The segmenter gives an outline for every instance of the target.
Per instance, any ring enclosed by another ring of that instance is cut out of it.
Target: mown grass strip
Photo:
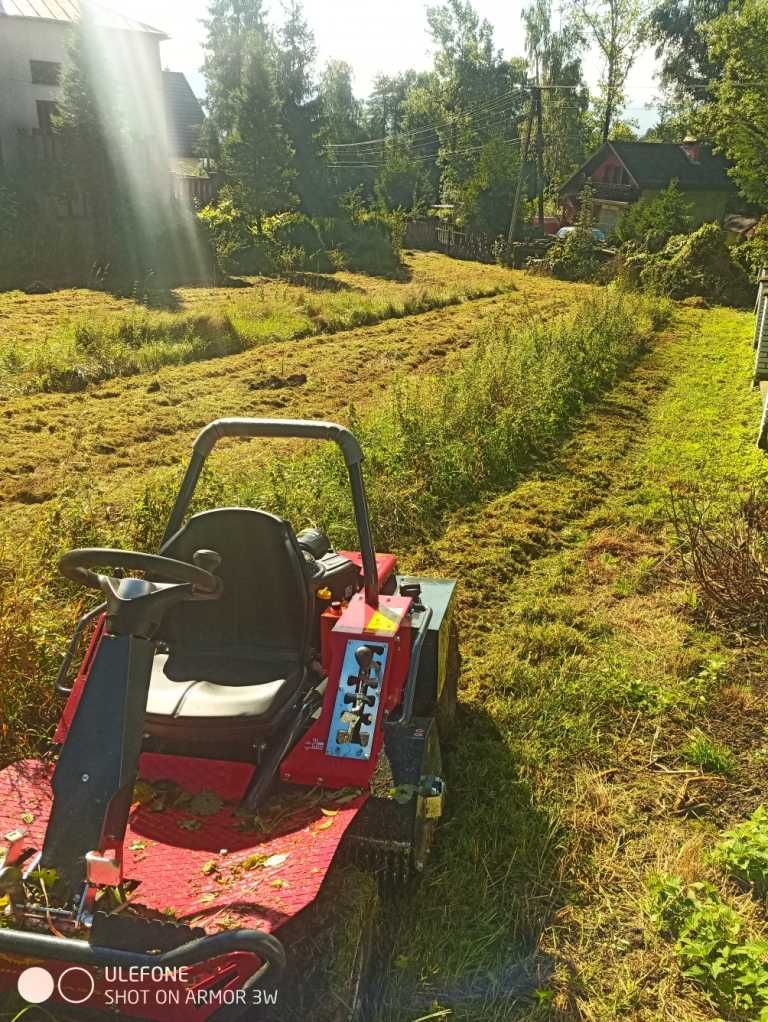
[[[675,564],[666,503],[670,484],[698,473],[705,460],[709,479],[751,485],[765,477],[765,464],[752,446],[757,399],[749,390],[749,318],[717,310],[702,316],[679,312],[675,327],[589,415],[555,460],[490,503],[455,515],[441,538],[428,546],[410,568],[462,579],[463,715],[446,759],[452,813],[422,888],[402,905],[394,922],[394,968],[387,983],[377,1022],[406,1022],[431,1012],[464,1022],[558,1022],[713,1018],[714,987],[682,982],[675,953],[646,914],[648,876],[694,865],[712,822],[731,817],[764,792],[764,651],[707,629]],[[695,728],[734,746],[734,776],[703,775],[686,764],[686,746]],[[764,967],[748,947],[735,969],[743,998],[730,1018],[756,1018],[741,1011],[762,986]],[[765,930],[729,900],[740,917],[733,945],[742,949]],[[759,848],[737,852],[743,868],[759,876]]]
[[[295,301],[271,299],[247,306],[241,303],[231,312],[192,313],[180,314],[142,310],[127,316],[94,318],[72,323],[41,344],[6,345],[0,349],[0,392],[74,392],[109,379],[156,371],[163,366],[180,365],[233,355],[267,343],[338,332],[389,320],[412,316],[482,298],[491,297],[513,289],[511,283],[456,289],[409,288],[395,298],[353,293],[301,294]]]

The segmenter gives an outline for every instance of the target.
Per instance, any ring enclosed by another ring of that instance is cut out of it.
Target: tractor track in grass
[[[376,400],[399,377],[415,373],[434,373],[470,344],[477,331],[500,314],[514,321],[560,314],[574,301],[574,288],[524,276],[515,291],[413,316],[388,320],[374,326],[303,339],[262,345],[245,353],[108,382],[76,394],[39,394],[0,399],[3,438],[0,448],[0,499],[8,511],[21,510],[22,521],[31,506],[42,505],[72,485],[72,477],[87,477],[110,496],[136,493],[148,471],[174,464],[186,456],[197,430],[215,418],[230,415],[332,418],[342,416],[349,405],[362,406]],[[244,454],[231,454],[232,464]]]
[[[740,774],[710,789],[703,817],[713,829],[725,827],[766,798],[768,768],[749,759],[763,740],[765,657],[748,670],[743,651],[703,629],[686,608],[685,585],[674,568],[660,508],[669,482],[735,475],[745,482],[766,476],[752,443],[759,402],[748,390],[750,320],[730,312],[679,310],[674,323],[616,386],[579,421],[560,451],[505,494],[453,515],[441,537],[405,559],[408,571],[458,578],[463,663],[459,728],[446,756],[450,809],[429,870],[414,898],[392,906],[386,926],[392,966],[382,980],[370,1022],[408,1022],[427,1017],[462,1022],[536,1022],[701,1020],[721,1017],[680,975],[668,949],[643,913],[647,876],[655,869],[691,862],[702,843],[700,814],[680,812],[679,748],[690,728],[700,725],[718,737],[739,734]],[[715,689],[701,706],[688,706],[686,685],[721,651],[733,659],[733,680],[751,679],[755,693],[735,706]],[[662,717],[635,701],[635,684],[670,701]],[[715,454],[708,435],[726,410],[731,417]],[[612,692],[625,667],[637,675],[623,692]],[[719,349],[709,351],[708,330],[727,330]],[[648,766],[660,759],[669,772]]]

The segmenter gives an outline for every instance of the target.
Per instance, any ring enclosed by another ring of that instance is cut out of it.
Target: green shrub
[[[546,264],[552,275],[559,279],[571,281],[593,281],[597,277],[601,264],[598,252],[599,246],[590,230],[578,227],[562,240],[557,242],[547,253]]]
[[[734,259],[744,270],[752,280],[756,279],[762,267],[768,266],[768,215],[761,218],[754,230],[751,237],[732,247],[731,251]]]
[[[579,214],[575,230],[571,232],[562,240],[557,242],[547,254],[545,263],[552,275],[560,279],[572,281],[593,281],[597,278],[602,262],[599,253],[599,246],[593,234],[593,190],[591,184],[587,182],[581,192]]]
[[[666,189],[656,195],[645,197],[628,207],[616,226],[615,233],[621,242],[633,241],[638,242],[650,251],[659,251],[672,235],[688,232],[692,226],[691,205],[679,191],[676,181],[672,181]]]
[[[327,249],[341,252],[345,267],[352,271],[375,274],[391,274],[399,268],[402,239],[401,219],[394,214],[363,214],[361,219],[354,220],[340,217],[324,219],[321,223],[321,232]]]
[[[276,244],[280,251],[281,268],[319,272],[333,272],[334,265],[328,253],[316,223],[308,217],[298,212],[283,213],[264,221],[263,227],[264,235]]]
[[[750,886],[758,897],[763,898],[768,894],[768,812],[764,806],[759,806],[749,819],[724,835],[712,854],[713,861],[746,886]]]
[[[686,886],[678,877],[655,877],[650,881],[651,911],[661,930],[675,940],[675,950],[684,976],[699,985],[713,1000],[719,1009],[730,1017],[741,1019],[755,1019],[768,1009],[768,941],[750,940],[740,915],[722,900],[711,884],[697,883]]]
[[[224,195],[218,205],[205,207],[198,215],[209,234],[220,266],[226,274],[270,275],[278,271],[278,246],[269,238],[257,235],[254,227],[243,212],[236,208],[231,198]]]
[[[723,304],[743,307],[751,304],[754,298],[753,288],[745,272],[733,259],[722,229],[717,223],[709,223],[687,236],[673,236],[658,255],[635,255],[634,260],[634,273],[641,286],[648,291],[676,299],[698,296]]]

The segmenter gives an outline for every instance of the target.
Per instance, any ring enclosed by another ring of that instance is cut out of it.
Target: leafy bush
[[[283,213],[264,221],[263,227],[264,235],[275,243],[281,249],[283,261],[287,253],[291,253],[290,269],[320,272],[332,272],[334,267],[316,223],[304,214],[290,212]]]
[[[749,819],[724,835],[712,854],[713,861],[746,886],[750,887],[758,897],[763,898],[768,894],[768,812],[764,806],[759,806]]]
[[[375,274],[391,274],[399,268],[404,226],[404,220],[396,214],[369,214],[360,214],[359,219],[327,218],[321,222],[321,232],[328,249],[338,251],[343,258],[346,268],[353,271]]]
[[[717,223],[708,223],[688,236],[674,236],[658,255],[650,257],[640,272],[640,280],[644,289],[676,299],[698,296],[723,304],[742,307],[751,305],[754,298],[752,285],[744,271],[733,259],[722,229]]]
[[[616,226],[615,233],[621,242],[634,241],[638,242],[650,251],[659,251],[672,235],[687,233],[692,226],[691,205],[680,192],[677,186],[677,182],[673,180],[665,190],[655,195],[642,198],[627,209]]]
[[[698,984],[730,1018],[748,1019],[763,1018],[768,1008],[768,941],[750,940],[739,914],[722,900],[713,886],[704,882],[685,886],[678,877],[654,877],[649,884],[652,901],[651,910],[661,930],[675,939],[675,952],[680,962],[684,976]]]
[[[548,251],[545,262],[552,275],[559,279],[571,281],[593,281],[597,277],[601,264],[598,252],[599,247],[590,229],[579,227],[557,243]]]
[[[762,267],[768,265],[768,215],[761,218],[754,230],[751,237],[736,245],[731,249],[734,260],[741,266],[751,279],[756,279]]]
[[[274,242],[263,236],[258,236],[245,214],[237,208],[231,198],[225,195],[218,205],[205,207],[198,215],[200,220],[208,230],[222,271],[229,274],[268,275],[276,273],[278,268],[278,249]]]
[[[602,263],[599,253],[599,246],[593,234],[593,190],[591,184],[587,181],[580,195],[580,209],[576,229],[568,234],[565,239],[556,243],[546,256],[545,263],[552,275],[560,279],[575,281],[592,281],[596,279]]]

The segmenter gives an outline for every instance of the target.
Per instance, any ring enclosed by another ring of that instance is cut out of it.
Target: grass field
[[[749,859],[753,887],[733,880],[735,855],[711,855],[725,830],[746,820],[766,797],[768,742],[764,724],[766,656],[759,642],[711,623],[680,569],[669,519],[669,487],[704,482],[714,493],[766,486],[766,464],[753,447],[759,400],[750,390],[750,315],[725,310],[657,309],[541,278],[509,274],[516,290],[332,335],[272,342],[238,355],[105,383],[78,394],[23,394],[3,399],[0,637],[4,666],[0,679],[0,764],[22,750],[43,748],[57,706],[47,693],[67,622],[76,611],[70,588],[53,578],[49,563],[66,543],[156,536],[166,496],[197,428],[218,414],[310,415],[354,421],[366,442],[371,496],[381,534],[408,570],[459,578],[462,664],[460,728],[446,755],[451,808],[427,874],[411,898],[383,905],[378,947],[392,962],[380,978],[374,1022],[544,1020],[559,1022],[758,1020],[768,1001],[765,906],[758,881],[768,872],[747,838],[741,839],[739,863]],[[282,511],[303,512],[345,534],[349,522],[337,515],[338,478],[326,457],[299,450],[283,472],[275,472],[273,448],[254,463],[250,444],[219,457],[222,485],[208,481],[209,493],[276,500]],[[419,255],[410,262],[412,276],[451,274],[451,288],[482,289],[495,269]],[[755,848],[768,846],[758,822]]]
[[[476,264],[457,263],[439,255],[420,254],[410,259],[411,279],[430,286],[440,277],[457,292],[463,287],[479,288],[485,280],[493,286],[517,286],[517,290],[419,315],[389,320],[366,328],[290,341],[274,341],[238,355],[180,366],[93,386],[85,392],[0,396],[0,418],[4,426],[0,443],[0,499],[27,519],[26,509],[75,490],[84,477],[98,493],[130,498],[139,495],[147,473],[185,458],[197,431],[214,418],[226,415],[290,415],[332,419],[352,403],[359,408],[377,399],[399,377],[433,372],[468,344],[477,331],[499,314],[521,325],[536,317],[549,317],[568,308],[585,289]],[[23,297],[24,314],[9,321],[7,329],[12,335],[34,308],[49,308],[53,296]],[[221,461],[238,472],[255,453],[240,446]],[[384,288],[401,285],[357,277],[361,287]],[[111,298],[89,295],[89,300],[111,304]]]
[[[243,352],[267,343],[328,334],[452,306],[475,298],[488,297],[515,289],[511,272],[503,267],[471,267],[461,274],[446,258],[419,254],[406,261],[392,280],[348,274],[298,274],[286,279],[243,278],[238,287],[182,289],[145,295],[142,302],[92,291],[74,290],[33,297],[19,292],[0,295],[0,385],[1,393],[75,392],[105,380],[138,375],[170,365],[184,365]]]

